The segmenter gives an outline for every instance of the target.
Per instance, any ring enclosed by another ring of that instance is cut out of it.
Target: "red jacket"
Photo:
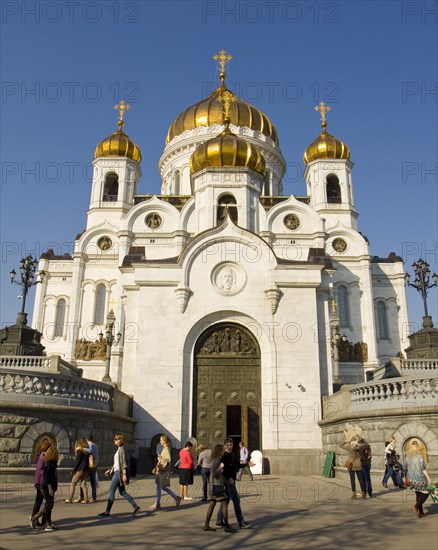
[[[179,455],[180,457],[180,463],[179,467],[183,469],[193,469],[193,467],[194,463],[193,458],[189,450],[188,450],[184,448],[180,451]]]

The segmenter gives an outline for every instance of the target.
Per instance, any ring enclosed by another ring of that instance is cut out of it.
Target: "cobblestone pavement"
[[[154,502],[155,486],[152,476],[142,476],[132,481],[128,489],[142,508],[137,518],[131,517],[132,508],[126,501],[118,499],[114,505],[110,519],[99,519],[97,513],[104,511],[109,482],[105,480],[100,483],[98,504],[67,504],[62,501],[68,493],[68,484],[61,484],[57,494],[52,522],[60,529],[53,532],[30,528],[28,519],[34,500],[34,487],[30,484],[0,484],[1,516],[0,550],[24,550],[49,545],[57,549],[90,549],[115,547],[121,544],[130,548],[161,548],[230,549],[239,548],[287,550],[300,549],[356,549],[436,550],[438,546],[438,505],[428,499],[425,507],[430,516],[417,520],[412,508],[415,498],[414,492],[383,489],[379,479],[374,480],[375,498],[352,500],[348,480],[328,479],[319,476],[303,477],[281,477],[272,475],[256,477],[251,483],[246,476],[239,486],[245,520],[251,523],[250,528],[229,534],[219,529],[215,532],[204,532],[202,528],[208,504],[201,501],[201,479],[195,475],[195,483],[191,490],[194,501],[184,501],[178,510],[169,496],[162,498],[162,510],[154,512],[149,509]],[[230,503],[230,522],[237,526],[232,505]],[[178,492],[177,479],[173,475],[172,488]]]

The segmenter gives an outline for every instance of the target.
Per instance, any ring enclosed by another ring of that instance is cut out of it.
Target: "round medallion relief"
[[[333,248],[336,252],[342,253],[346,251],[347,247],[347,245],[346,241],[341,238],[335,238],[332,244]]]
[[[160,215],[154,212],[147,215],[145,219],[145,224],[151,229],[156,229],[162,225],[162,219]]]
[[[212,270],[211,279],[212,284],[216,291],[220,294],[228,296],[235,295],[242,291],[246,284],[247,278],[246,273],[242,267],[231,262],[225,262],[220,264],[219,264]]]
[[[109,250],[112,246],[112,242],[110,238],[106,236],[102,236],[98,241],[97,244],[100,250],[105,251]]]
[[[283,222],[286,228],[290,230],[295,230],[299,228],[301,224],[301,222],[298,216],[294,214],[289,214],[284,217]]]

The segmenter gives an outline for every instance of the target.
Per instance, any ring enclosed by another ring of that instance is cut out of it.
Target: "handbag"
[[[90,453],[88,457],[88,461],[89,469],[91,470],[96,468],[95,463],[93,455]]]
[[[353,464],[353,462],[349,459],[347,459],[344,465],[348,470],[352,470]]]

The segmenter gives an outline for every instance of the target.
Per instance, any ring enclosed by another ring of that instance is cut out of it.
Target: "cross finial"
[[[324,131],[327,125],[326,120],[326,113],[331,110],[331,106],[326,105],[322,100],[319,105],[315,106],[314,109],[319,112],[320,112],[321,118],[321,125]]]
[[[222,85],[223,85],[225,80],[226,74],[225,70],[226,64],[229,61],[233,59],[231,55],[227,55],[226,51],[222,49],[219,53],[213,56],[213,59],[219,61],[220,66],[221,70],[220,77]]]
[[[115,300],[113,299],[111,299],[110,302],[109,307],[110,305],[110,311],[114,311]]]
[[[224,123],[228,128],[228,126],[230,122],[229,112],[231,103],[237,101],[237,97],[234,94],[227,90],[222,90],[219,96],[219,101],[223,102],[224,106],[223,112],[224,118]]]
[[[120,100],[120,104],[115,104],[114,108],[119,111],[119,118],[120,116],[118,123],[119,127],[122,128],[124,124],[123,118],[125,113],[125,111],[129,110],[131,107],[130,105],[125,103],[124,99]]]
[[[332,314],[336,314],[336,303],[335,299],[332,299],[331,306],[332,304]]]

